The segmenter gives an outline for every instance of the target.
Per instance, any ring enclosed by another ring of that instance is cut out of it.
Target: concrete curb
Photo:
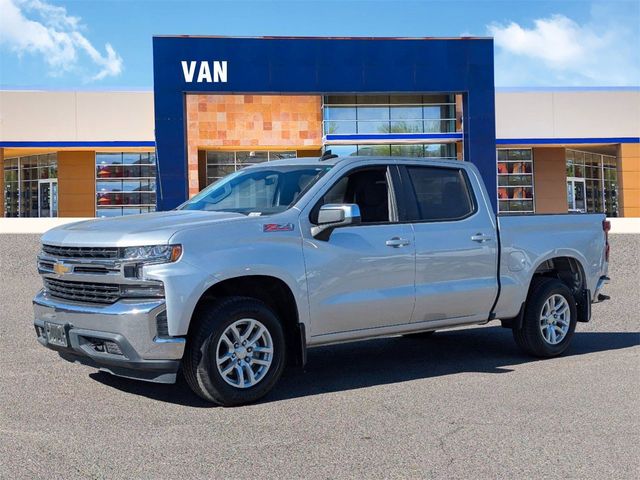
[[[615,234],[640,234],[640,218],[636,217],[632,218],[609,218],[611,225],[611,229],[610,233]]]
[[[86,220],[90,220],[92,218],[0,218],[0,234],[41,234],[52,228],[65,224]],[[611,224],[611,234],[640,234],[640,218],[610,218]]]

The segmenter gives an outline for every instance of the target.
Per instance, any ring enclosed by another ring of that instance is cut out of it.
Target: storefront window
[[[35,155],[4,159],[4,189],[5,217],[24,217],[57,216],[58,203],[57,186],[57,153]]]
[[[425,157],[437,159],[457,159],[456,148],[456,143],[436,144],[373,144],[369,145],[363,144],[358,145],[330,144],[325,145],[325,150],[331,150],[332,154],[340,156],[388,156],[411,157]]]
[[[133,214],[147,213],[155,211],[156,201],[156,158],[154,152],[96,152],[96,212],[98,217],[112,217]]]
[[[363,134],[410,133],[447,133],[456,131],[456,118],[455,95],[363,95],[361,96],[325,96],[323,106],[324,134]]]
[[[568,211],[594,213],[604,213],[612,218],[618,216],[618,189],[616,157],[578,150],[566,149],[566,156],[567,188]]]
[[[208,185],[225,176],[247,166],[259,163],[281,159],[291,158],[295,158],[297,154],[295,150],[287,150],[283,151],[206,151],[206,184]]]
[[[516,214],[534,213],[533,163],[532,149],[498,149],[497,155],[498,159],[498,213]]]

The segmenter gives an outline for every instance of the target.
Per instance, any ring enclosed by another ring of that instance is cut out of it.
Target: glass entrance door
[[[581,178],[569,177],[567,180],[567,194],[568,212],[575,212],[586,213],[586,199],[585,195],[586,189],[586,184],[585,179]]]
[[[38,217],[58,217],[58,187],[57,180],[40,180],[38,188]]]

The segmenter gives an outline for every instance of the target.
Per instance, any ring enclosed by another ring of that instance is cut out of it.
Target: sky
[[[515,87],[640,86],[640,0],[570,1],[516,0],[505,1],[479,0],[470,1],[326,0],[267,1],[221,0],[0,0],[0,89],[26,89],[149,90],[153,88],[152,65],[152,35],[300,36],[381,36],[428,37],[489,36],[494,38],[496,87]]]

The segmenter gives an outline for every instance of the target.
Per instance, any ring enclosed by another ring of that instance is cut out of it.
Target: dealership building
[[[219,178],[244,166],[283,158],[319,156],[327,150],[339,155],[373,155],[440,158],[476,163],[490,192],[495,192],[495,205],[502,214],[589,212],[603,212],[612,217],[640,217],[640,87],[622,88],[495,89],[493,81],[493,43],[491,39],[382,39],[154,37],[154,91],[0,91],[0,217],[110,217],[172,208]]]

